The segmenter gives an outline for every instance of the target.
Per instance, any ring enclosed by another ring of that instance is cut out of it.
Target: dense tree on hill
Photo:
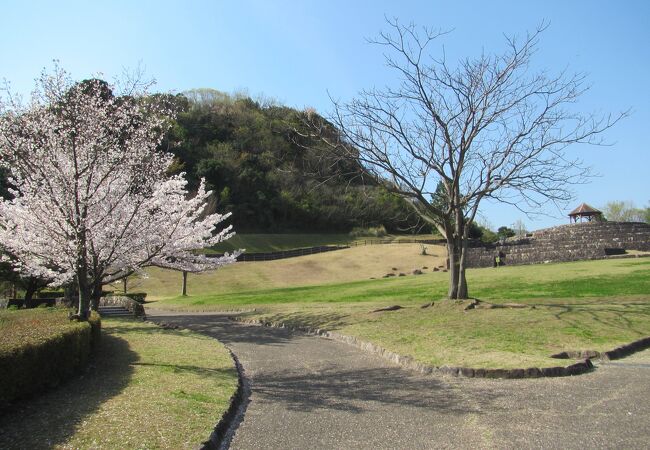
[[[239,231],[348,231],[354,227],[385,225],[391,232],[414,225],[418,222],[403,200],[376,184],[362,182],[362,169],[358,161],[335,159],[321,141],[298,135],[294,130],[301,124],[299,112],[268,100],[256,101],[244,95],[228,95],[214,90],[202,89],[167,98],[177,111],[177,116],[163,145],[177,157],[176,170],[186,172],[190,188],[195,187],[200,178],[205,178],[208,188],[216,192],[214,207],[219,211],[233,211],[232,222]]]

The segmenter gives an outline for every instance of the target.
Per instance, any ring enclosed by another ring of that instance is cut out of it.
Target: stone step
[[[98,313],[99,311],[100,316],[107,317],[131,317],[134,315],[124,307],[114,306],[103,306],[98,308]]]

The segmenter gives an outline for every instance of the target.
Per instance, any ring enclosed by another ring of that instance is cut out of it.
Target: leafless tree
[[[525,212],[535,211],[548,202],[560,203],[572,199],[571,185],[587,181],[590,170],[578,159],[568,156],[567,147],[580,143],[603,145],[601,134],[628,114],[598,116],[576,112],[575,104],[587,88],[584,75],[572,75],[563,70],[554,76],[545,71],[531,73],[530,64],[545,24],[522,39],[506,38],[506,50],[500,55],[483,54],[479,57],[462,59],[452,68],[443,57],[435,58],[429,51],[430,44],[446,34],[388,20],[389,29],[372,42],[384,48],[387,65],[397,74],[399,81],[395,87],[364,90],[354,99],[345,103],[334,101],[334,112],[327,122],[306,111],[306,120],[342,155],[360,160],[367,170],[394,192],[406,199],[422,218],[437,228],[446,239],[450,266],[449,298],[467,299],[466,267],[469,225],[475,218],[483,199],[493,199],[514,205]]]

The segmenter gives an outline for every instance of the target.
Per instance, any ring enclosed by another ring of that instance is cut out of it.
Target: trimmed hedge
[[[45,298],[39,297],[37,298],[33,298],[32,301],[33,308],[38,307],[54,307],[57,302],[57,298]],[[16,306],[18,308],[24,308],[24,299],[8,299],[4,304],[7,308],[12,306]]]
[[[36,309],[13,311],[3,311],[0,315],[0,332],[2,336],[0,343],[0,409],[4,408],[11,402],[19,398],[26,397],[57,385],[71,377],[88,363],[92,349],[97,345],[101,331],[101,323],[98,315],[94,312],[87,323],[68,320],[68,309]]]
[[[54,290],[42,290],[38,292],[37,291],[36,296],[38,298],[61,298],[65,295],[64,291]]]
[[[126,293],[127,294],[117,292],[113,292],[107,296],[112,297],[127,297],[141,304],[145,303],[147,293],[142,292]]]
[[[139,293],[131,293],[123,294],[123,295],[132,299],[141,304],[145,303],[147,293],[141,292],[137,292]]]

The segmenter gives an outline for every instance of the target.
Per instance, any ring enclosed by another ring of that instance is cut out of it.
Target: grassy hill
[[[315,285],[322,285],[380,278],[389,272],[410,274],[414,269],[426,267],[430,270],[445,263],[446,253],[442,246],[427,245],[427,255],[421,255],[421,247],[417,244],[387,244],[362,246],[309,256],[264,262],[240,262],[205,274],[188,274],[188,293],[193,296],[200,296],[216,294],[225,295],[239,292]],[[146,270],[150,278],[131,281],[132,289],[148,292],[148,299],[163,299],[177,296],[180,291],[182,276],[180,272],[156,268],[150,268]]]
[[[390,234],[380,238],[374,237],[353,237],[346,233],[334,234],[263,234],[238,234],[232,238],[212,248],[209,252],[218,253],[229,252],[239,249],[245,249],[250,253],[259,253],[280,251],[319,246],[334,245],[351,245],[362,244],[366,241],[396,242],[415,239],[419,240],[440,239],[439,235],[425,234],[415,236]]]

